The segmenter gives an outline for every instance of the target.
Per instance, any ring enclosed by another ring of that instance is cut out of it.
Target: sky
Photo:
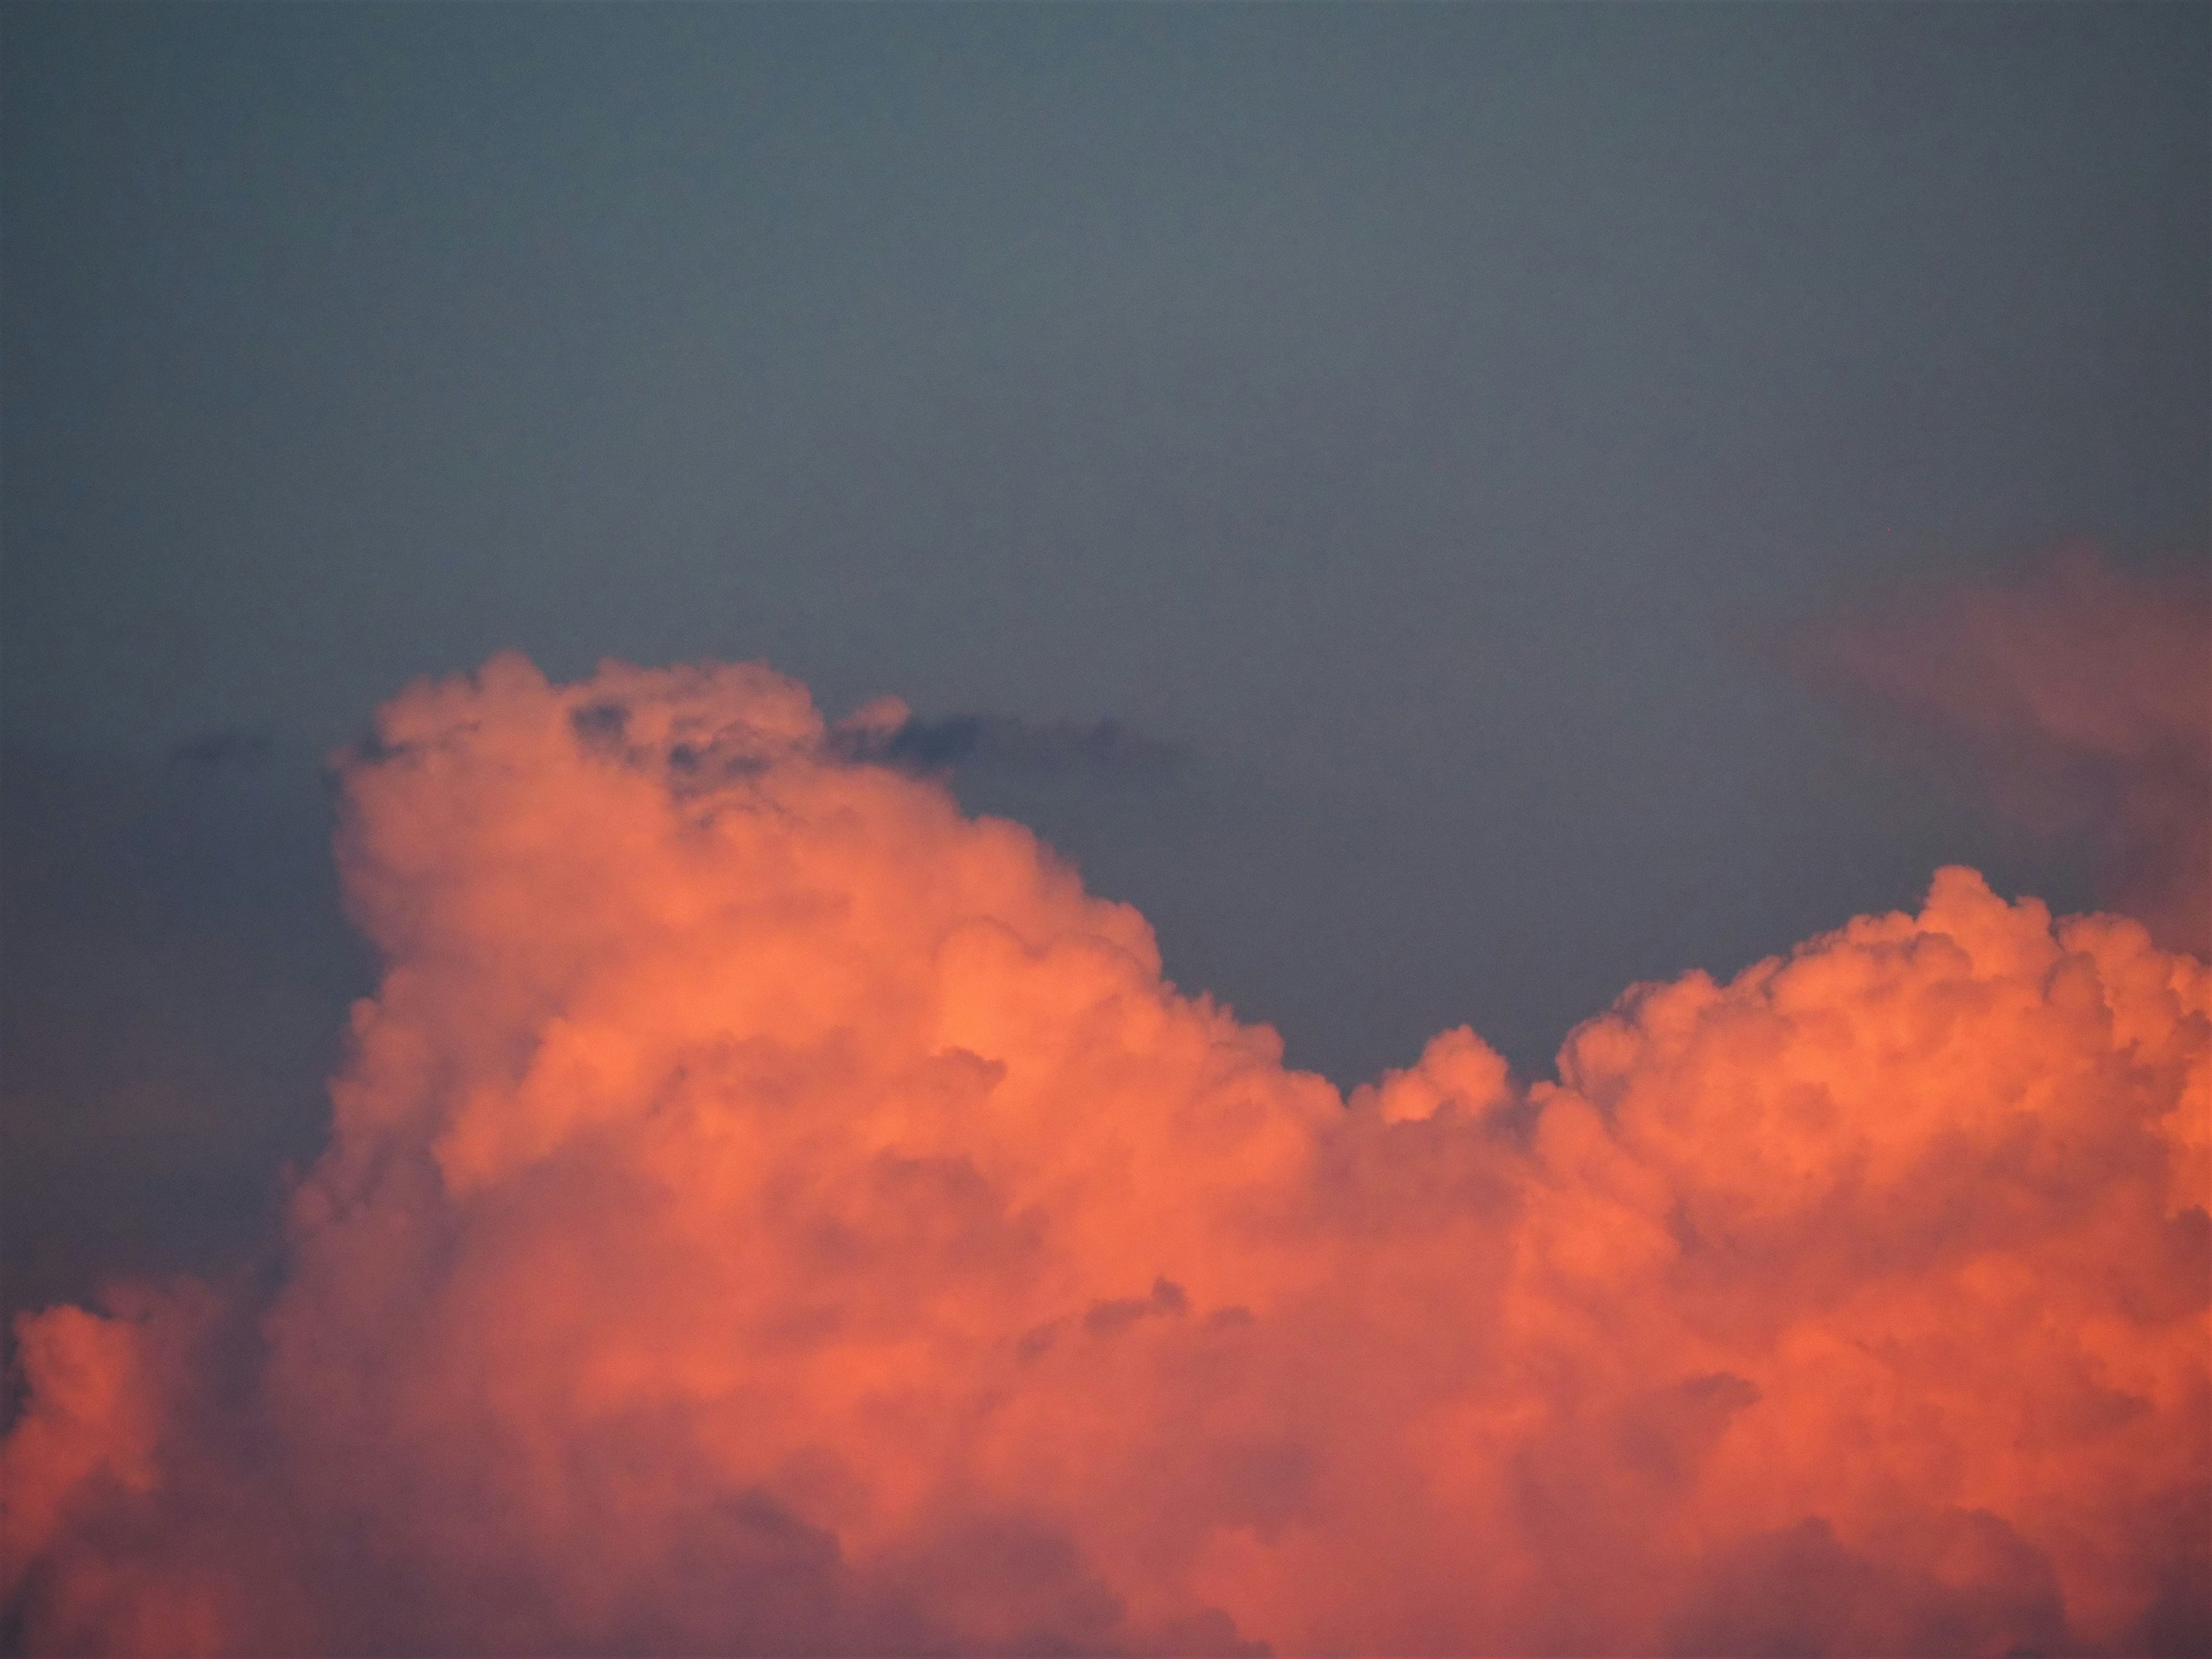
[[[501,999],[537,981],[482,941],[485,912],[564,956],[549,917],[603,888],[649,914],[693,877],[642,808],[526,736],[519,708],[575,721],[578,753],[618,755],[685,803],[692,763],[655,722],[772,730],[759,787],[805,815],[848,785],[818,782],[800,750],[877,782],[854,892],[936,884],[1000,917],[1041,960],[1093,936],[1131,957],[1130,1004],[1248,1054],[1248,1083],[1297,1133],[1368,1170],[1309,1119],[1311,1088],[1373,1118],[1376,1187],[1314,1220],[1327,1267],[1237,1239],[1223,1195],[1247,1177],[1293,1203],[1181,1120],[1149,1130],[1218,1268],[1124,1261],[1087,1233],[1054,1259],[1095,1335],[1259,1309],[1270,1377],[1354,1329],[1403,1361],[1421,1411],[1521,1422],[1526,1399],[1458,1397],[1410,1327],[1358,1327],[1354,1239],[1419,1162],[1406,1138],[1447,1099],[1470,1125],[1510,1120],[1533,1164],[1455,1142],[1434,1158],[1522,1194],[1467,1248],[1506,1253],[1572,1165],[1553,1089],[1614,1114],[1736,1063],[1642,1014],[1606,1016],[1625,988],[1700,974],[1738,1001],[1783,994],[1734,976],[1858,918],[2033,933],[2102,906],[2151,928],[2146,949],[2203,952],[2212,553],[2212,24],[2200,6],[14,7],[0,18],[0,1312],[92,1302],[104,1280],[262,1274],[294,1286],[281,1304],[302,1356],[387,1335],[356,1264],[300,1244],[313,1203],[376,1205],[362,1172],[380,1156],[505,1170],[459,1097],[348,1119],[346,1099],[412,1100],[387,1052],[414,1044],[460,1076],[544,1032]],[[1047,1532],[1007,1534],[1000,1510],[866,1513],[757,1470],[775,1524],[739,1551],[817,1550],[817,1600],[744,1627],[765,1647],[892,1640],[1373,1644],[1358,1609],[1298,1591],[1254,1492],[1304,1492],[1285,1469],[1369,1471],[1315,1499],[1312,1534],[1389,1555],[1385,1455],[1336,1424],[1279,1426],[1250,1478],[1182,1496],[1257,1530],[1200,1588],[1170,1586],[1099,1468],[1064,1470]],[[1724,1565],[1694,1572],[1613,1540],[1619,1598],[1550,1575],[1553,1544],[1485,1510],[1487,1463],[1434,1516],[1481,1513],[1540,1565],[1447,1607],[1453,1572],[1420,1565],[1392,1639],[1716,1641],[1732,1585],[1794,1572],[1889,1589],[1867,1496],[1669,1511]],[[1942,1559],[2029,1550],[1974,1627],[2033,1644],[2148,1642],[2204,1587],[2145,1565],[2139,1605],[2084,1609],[2092,1568],[2039,1530],[2037,1504],[2091,1499],[2106,1540],[2153,1536],[2136,1461],[2067,1466],[2035,1502],[1984,1492],[1915,1515]],[[167,1374],[119,1326],[12,1331],[10,1406],[27,1468],[46,1457],[35,1376]],[[618,1643],[641,1580],[610,1571],[555,1639],[448,1585],[401,1645]],[[1014,1556],[1070,1551],[1031,1624],[986,1630],[931,1552],[976,1527]],[[304,1638],[362,1591],[331,1560],[294,1562],[291,1608],[194,1601],[208,1644]],[[1080,1194],[1012,1127],[971,1158],[1002,1195],[1098,1225],[1164,1224],[1127,1194]],[[486,823],[543,816],[641,850],[639,866],[518,854],[513,892],[441,803],[483,799]],[[1799,1378],[1644,1333],[1708,1406],[1743,1385],[1782,1403],[1818,1391]],[[939,806],[1029,825],[1099,901],[1133,907],[1149,945],[983,831],[945,830]],[[1655,1106],[1620,1154],[1654,1182],[1690,1182],[1674,1140],[1716,1105]],[[860,1431],[797,1406],[821,1381],[794,1370],[763,1407],[779,1456]],[[446,781],[386,778],[391,732],[474,730]],[[130,1648],[58,1589],[9,1639]],[[994,1455],[1030,1455],[1098,1407],[1074,1382]],[[766,682],[630,681],[665,665],[766,663],[819,717]],[[921,1039],[887,1029],[851,1075],[912,1085]],[[1563,1419],[1526,1465],[1600,1490]],[[661,1584],[687,1642],[724,1629],[712,1599]],[[990,1306],[1023,1332],[1060,1328],[1026,1279]],[[1864,1647],[1911,1647],[1962,1617],[1874,1630],[1830,1607]],[[451,1029],[394,988],[459,971]],[[888,987],[927,956],[906,921],[878,939]],[[1648,1074],[1585,1025],[1626,1018],[1656,1054]],[[819,853],[750,842],[760,891]],[[151,1330],[229,1328],[214,1314],[85,1314]],[[2151,1207],[2098,1224],[2166,1262]],[[375,1511],[397,1537],[483,1492]],[[635,943],[635,961],[719,971],[691,943]],[[2142,1060],[2130,1110],[2157,1123],[2169,1072]],[[1027,1028],[997,1063],[1092,1051]],[[1826,1422],[1811,1403],[1757,1443],[1783,1454]],[[1547,1324],[1557,1286],[1480,1292]],[[178,1444],[198,1420],[158,1389],[145,1414]],[[2134,945],[2067,945],[2114,986]],[[328,1419],[283,1419],[297,1442],[352,1455]],[[551,997],[579,1024],[645,991]],[[1193,1101],[1230,1087],[1144,1050]],[[614,1044],[659,1055],[705,1038],[654,1028]],[[1672,1571],[1710,1603],[1662,1608],[1646,1593]],[[511,1541],[514,1562],[563,1559],[553,1530]],[[1452,1238],[1425,1235],[1404,1280],[1425,1284]],[[1266,1316],[1298,1284],[1317,1290],[1281,1335]],[[1589,1603],[1587,1626],[1547,1624],[1539,1604]],[[324,1516],[325,1498],[287,1488],[286,1513]]]

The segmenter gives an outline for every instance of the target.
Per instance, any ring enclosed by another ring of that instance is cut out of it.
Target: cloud
[[[2201,565],[2156,575],[2123,574],[2079,549],[2055,557],[2030,576],[2008,586],[1978,584],[1892,599],[1871,614],[1838,619],[1808,631],[1806,640],[1816,659],[1864,691],[1965,745],[1995,801],[2020,819],[2054,835],[2086,833],[2098,848],[2104,901],[2145,921],[2163,943],[2212,957],[2212,573]]]
[[[1832,1652],[2198,1651],[2209,1626],[2212,975],[2117,915],[2062,919],[1948,869],[1917,914],[1863,917],[1735,977],[1638,986],[1568,1038],[1553,1077],[1524,1085],[1464,1029],[1352,1097],[1282,1066],[1277,1037],[1164,981],[1152,932],[1008,821],[965,818],[941,783],[838,738],[797,684],[758,667],[600,672],[561,687],[515,657],[398,697],[345,761],[339,855],[352,912],[387,964],[333,1085],[331,1149],[292,1194],[276,1287],[139,1286],[22,1322],[25,1399],[0,1455],[0,1577],[28,1649],[131,1652]]]
[[[1149,775],[1170,770],[1182,760],[1181,750],[1109,718],[1085,724],[1064,720],[1034,722],[1001,714],[959,714],[933,720],[915,716],[898,698],[884,698],[870,704],[830,730],[830,746],[843,757],[926,774],[964,768],[1018,773],[1082,773],[1097,775]]]
[[[257,767],[266,763],[275,752],[274,737],[266,731],[243,728],[227,728],[206,733],[176,746],[171,757],[179,763],[199,767],[216,768],[232,766]]]

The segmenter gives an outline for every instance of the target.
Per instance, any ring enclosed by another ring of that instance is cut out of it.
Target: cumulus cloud
[[[1948,869],[1917,914],[1863,917],[1735,977],[1639,986],[1568,1039],[1553,1078],[1526,1085],[1464,1029],[1352,1097],[1283,1066],[1276,1036],[1164,981],[1152,933],[1012,823],[963,817],[946,791],[825,728],[802,688],[762,668],[601,672],[567,687],[512,658],[399,696],[344,763],[340,860],[353,913],[387,963],[334,1085],[331,1149],[294,1191],[276,1287],[145,1286],[22,1322],[25,1400],[0,1455],[0,1580],[30,1650],[161,1652],[2195,1652],[2212,1601],[2207,1338],[2212,981],[2123,916],[2053,917]]]
[[[2125,574],[2079,549],[2052,559],[2031,576],[2009,585],[1971,584],[1894,603],[1873,614],[1839,620],[1812,631],[1816,654],[1867,691],[1966,744],[2000,805],[2034,826],[2058,833],[2087,832],[2097,843],[2105,902],[2145,921],[2164,944],[2212,957],[2212,572],[2201,565],[2159,575]]]

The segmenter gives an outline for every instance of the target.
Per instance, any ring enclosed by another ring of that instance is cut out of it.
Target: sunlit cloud
[[[339,858],[353,914],[386,963],[333,1086],[331,1148],[292,1193],[276,1287],[138,1286],[21,1322],[26,1401],[0,1454],[0,1573],[30,1649],[153,1652],[1840,1652],[2197,1651],[2208,1630],[2212,975],[2124,915],[2054,918],[1948,868],[1917,913],[1862,917],[1736,975],[1638,986],[1568,1037],[1552,1076],[1529,1082],[1464,1028],[1352,1095],[1284,1066],[1276,1035],[1165,981],[1152,931],[1011,822],[973,818],[892,750],[902,710],[828,726],[799,685],[760,667],[599,672],[567,687],[506,656],[471,677],[410,688],[343,761]]]

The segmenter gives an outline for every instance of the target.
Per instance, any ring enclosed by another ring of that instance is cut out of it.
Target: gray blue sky
[[[246,1234],[281,1158],[311,1155],[346,1000],[369,982],[336,908],[319,761],[402,683],[517,647],[558,676],[599,659],[765,659],[807,681],[832,715],[880,692],[1006,732],[1109,720],[1176,756],[1166,766],[979,747],[957,773],[969,805],[1022,816],[1158,926],[1172,975],[1280,1028],[1292,1059],[1352,1083],[1463,1020],[1538,1070],[1563,1032],[1637,977],[1735,967],[1860,911],[1907,903],[1947,860],[2078,906],[2082,868],[1884,755],[1776,648],[1789,623],[1935,577],[2006,574],[2077,540],[2124,569],[2201,562],[2212,544],[2207,17],[2201,5],[51,7],[0,16],[0,566],[9,1302],[69,1288],[85,1263],[217,1250]]]

